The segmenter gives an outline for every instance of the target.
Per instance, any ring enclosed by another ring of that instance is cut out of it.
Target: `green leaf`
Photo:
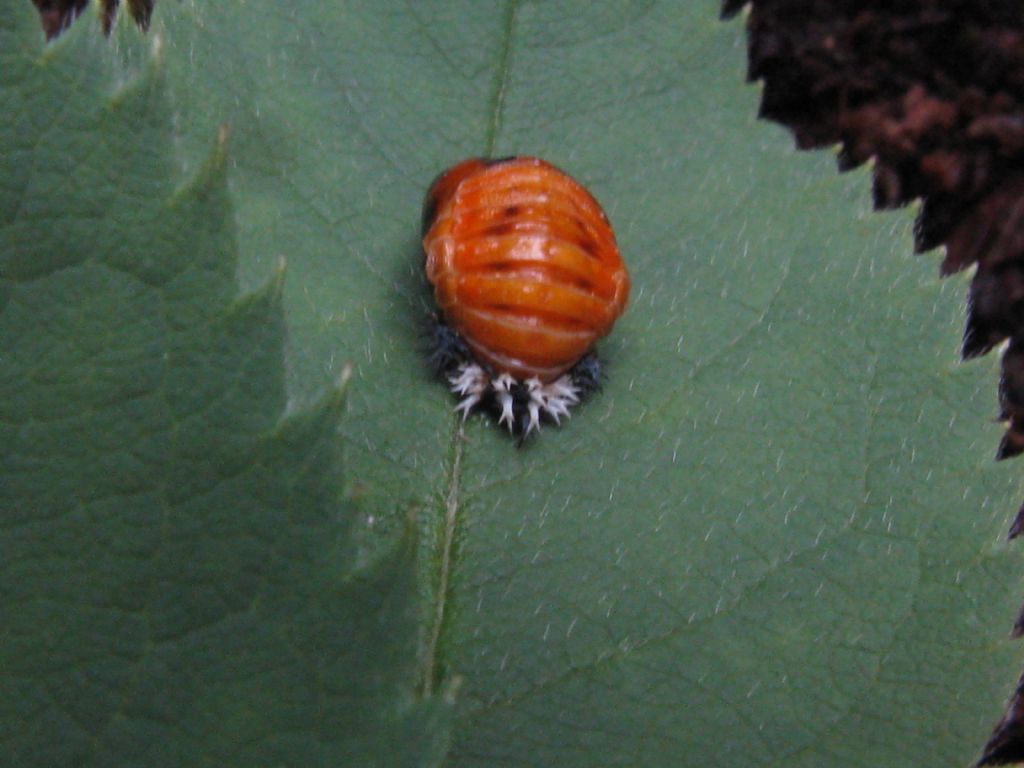
[[[45,224],[21,203],[4,202],[4,251],[33,256],[13,260],[4,320],[79,342],[57,353],[36,344],[18,360],[63,362],[22,396],[43,411],[31,426],[97,467],[87,479],[70,459],[42,463],[44,437],[24,436],[8,396],[4,424],[4,476],[47,492],[107,504],[113,493],[85,494],[96,477],[133,500],[154,472],[178,514],[163,513],[152,549],[101,536],[51,533],[97,518],[77,505],[55,521],[39,511],[3,529],[5,610],[20,619],[0,648],[19,686],[41,686],[17,711],[66,711],[119,695],[117,732],[136,737],[168,719],[132,717],[146,693],[181,686],[206,690],[203,706],[187,710],[194,749],[229,762],[208,729],[278,739],[274,760],[302,765],[315,761],[289,735],[309,702],[300,693],[267,711],[270,687],[241,659],[221,704],[250,718],[224,722],[210,692],[180,665],[149,671],[163,642],[132,651],[110,643],[130,635],[76,622],[70,607],[121,605],[69,591],[70,566],[103,573],[104,594],[146,605],[145,621],[180,626],[199,614],[254,619],[238,606],[260,583],[250,572],[267,558],[280,558],[306,580],[300,611],[268,584],[250,654],[299,662],[262,618],[290,624],[319,654],[353,653],[359,646],[327,627],[340,613],[391,640],[390,623],[403,624],[411,554],[393,543],[416,514],[415,616],[421,642],[414,654],[399,632],[390,651],[341,668],[309,664],[304,679],[334,690],[371,686],[365,714],[386,723],[405,714],[416,737],[394,736],[408,753],[445,747],[444,713],[432,697],[459,684],[447,766],[964,765],[975,757],[1019,671],[1019,652],[1006,638],[1019,601],[1020,554],[1002,539],[1020,488],[1006,466],[993,463],[996,361],[957,362],[964,279],[937,279],[937,258],[911,256],[911,213],[870,214],[864,172],[839,177],[831,155],[795,153],[783,131],[756,121],[758,89],[744,84],[744,30],[717,20],[718,2],[159,2],[149,37],[168,91],[161,142],[121,136],[147,164],[112,146],[111,108],[75,108],[86,53],[105,61],[102,42],[83,24],[42,56],[67,62],[26,128],[1,124],[33,148],[3,159],[4,200],[21,200],[26,183],[66,220]],[[603,392],[521,450],[482,417],[461,427],[423,363],[424,322],[431,309],[418,244],[419,205],[425,186],[445,166],[472,154],[537,154],[557,163],[592,188],[615,225],[634,283],[632,306],[600,350],[611,374]],[[246,320],[258,307],[277,318],[273,288],[231,306],[233,262],[222,255],[201,279],[174,283],[182,328],[226,328],[195,340],[193,364],[150,372],[162,393],[161,430],[129,418],[147,449],[82,448],[87,440],[127,444],[111,426],[70,431],[61,419],[104,419],[147,402],[142,373],[125,374],[121,390],[105,387],[113,341],[176,360],[179,334],[117,321],[134,296],[142,313],[159,306],[124,287],[125,299],[86,290],[84,278],[41,288],[39,266],[60,258],[61,271],[91,266],[105,252],[117,275],[148,274],[146,285],[164,286],[167,266],[197,251],[173,208],[147,219],[137,248],[105,247],[94,226],[97,216],[122,225],[132,208],[107,197],[149,199],[131,172],[162,161],[163,175],[177,167],[210,178],[208,144],[226,122],[232,131],[228,193],[243,286],[262,286],[282,257],[288,261],[282,304],[288,331],[286,374],[267,382],[282,341],[279,324]],[[68,651],[55,666],[79,689],[54,704],[37,623],[10,598],[11,589],[60,590],[60,600],[40,599]],[[398,618],[382,618],[330,580],[348,570],[353,548],[395,587]],[[225,484],[212,509],[245,508],[199,538],[194,488],[252,475],[247,459],[271,451],[258,481],[282,488],[246,495]],[[332,514],[337,401],[317,398],[350,363],[349,414],[339,424],[347,474],[360,504]],[[40,76],[37,49],[23,28],[0,45],[5,84]],[[229,570],[240,584],[182,597],[181,575]],[[34,731],[18,726],[19,748],[60,743],[63,724],[34,719]],[[239,659],[231,622],[204,636],[224,658]],[[49,127],[92,113],[94,121],[34,149]],[[319,490],[297,490],[281,463],[294,462]],[[19,294],[32,286],[57,306],[46,315]],[[275,428],[285,394],[302,428]],[[133,670],[127,684],[90,671],[101,666]],[[332,764],[370,764],[324,749],[315,759]],[[28,530],[39,555],[7,553]],[[276,327],[272,344],[239,329]],[[217,444],[203,432],[235,418]]]
[[[174,116],[158,37],[143,46],[138,32],[122,30],[123,61],[88,19],[45,49],[31,5],[7,0],[0,13],[0,255],[3,372],[0,381],[0,741],[5,763],[18,766],[435,765],[446,748],[447,706],[415,695],[416,646],[415,551],[411,534],[375,561],[354,568],[353,509],[342,497],[339,427],[345,400],[335,385],[313,405],[285,416],[282,269],[259,291],[237,298],[234,210],[225,182],[226,130],[196,172],[182,181],[175,172]]]

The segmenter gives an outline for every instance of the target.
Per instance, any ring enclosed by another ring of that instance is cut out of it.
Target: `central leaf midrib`
[[[491,159],[494,155],[496,142],[502,119],[505,95],[508,78],[511,44],[513,33],[517,0],[509,0],[506,5],[503,22],[503,34],[490,101],[490,111],[491,117],[486,130],[484,156]]]
[[[424,696],[430,696],[441,681],[444,667],[439,661],[441,639],[449,622],[448,600],[451,589],[450,575],[453,566],[454,546],[461,507],[460,486],[464,440],[464,432],[461,419],[453,431],[448,453],[452,457],[445,480],[444,502],[442,508],[444,517],[438,542],[440,549],[435,559],[438,564],[434,609],[421,671],[421,687]],[[486,127],[483,156],[490,159],[494,156],[497,137],[501,126],[509,68],[511,44],[518,0],[508,0],[503,16],[502,35],[488,110],[490,117]]]

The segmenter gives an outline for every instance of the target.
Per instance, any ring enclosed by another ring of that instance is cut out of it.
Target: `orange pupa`
[[[423,217],[425,270],[443,319],[438,331],[434,358],[453,390],[462,397],[457,409],[465,416],[478,407],[491,407],[510,430],[523,436],[538,428],[543,418],[558,422],[581,397],[599,385],[600,368],[591,351],[595,342],[607,334],[626,307],[631,284],[610,224],[600,205],[584,187],[553,165],[534,157],[515,157],[491,161],[475,158],[458,163],[435,179],[426,196]]]

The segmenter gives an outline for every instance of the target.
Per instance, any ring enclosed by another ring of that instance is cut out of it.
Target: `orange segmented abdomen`
[[[600,206],[584,188],[557,168],[536,158],[522,157],[490,163],[480,160],[465,160],[437,178],[425,203],[426,272],[446,321],[461,335],[479,360],[499,372],[550,382],[569,369],[610,329],[626,305],[630,283],[610,226]]]

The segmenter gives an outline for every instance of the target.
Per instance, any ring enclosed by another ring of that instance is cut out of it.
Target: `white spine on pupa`
[[[463,398],[455,408],[456,412],[461,412],[463,420],[467,418],[472,409],[480,402],[489,385],[489,378],[479,365],[466,363],[460,366],[456,374],[448,379],[452,390]]]
[[[513,408],[514,399],[511,393],[511,388],[516,384],[515,380],[510,374],[504,373],[493,380],[492,385],[494,389],[499,403],[501,407],[501,413],[499,417],[499,424],[507,424],[510,431],[513,429],[513,423],[514,419]]]

